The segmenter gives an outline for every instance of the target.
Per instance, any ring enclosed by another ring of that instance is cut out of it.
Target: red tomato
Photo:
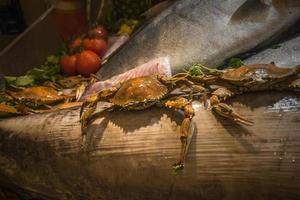
[[[106,29],[102,26],[97,26],[97,27],[90,29],[88,32],[89,37],[93,38],[97,38],[100,39],[100,38],[107,39],[108,35],[108,33]]]
[[[77,59],[76,55],[66,55],[62,57],[60,61],[61,68],[63,73],[65,73],[65,74],[70,76],[72,75],[76,75],[77,73],[76,65]]]
[[[94,52],[100,56],[101,58],[104,55],[107,50],[107,44],[105,40],[103,39],[84,39],[83,42],[83,46],[86,50],[90,50]]]
[[[100,69],[101,65],[101,60],[99,56],[95,53],[93,51],[85,50],[86,51],[82,51],[77,57],[77,63],[76,61],[77,71],[83,76],[89,76],[90,74],[94,74]]]
[[[72,52],[80,49],[81,46],[82,48],[82,39],[80,38],[74,38],[76,39],[72,40],[68,46],[69,50],[70,51]]]

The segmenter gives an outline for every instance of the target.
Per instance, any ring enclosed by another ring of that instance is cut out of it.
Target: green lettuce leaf
[[[24,75],[26,76],[21,76],[16,79],[15,84],[17,86],[21,87],[30,86],[34,85],[34,78],[32,76]]]
[[[35,85],[40,85],[44,83],[46,81],[55,81],[60,72],[60,67],[59,63],[60,59],[60,56],[56,56],[52,55],[47,57],[47,61],[44,64],[27,71],[26,75],[17,77],[13,76],[7,76],[6,75],[5,80],[8,86],[9,85],[19,87],[27,87]]]
[[[210,75],[216,75],[221,73],[222,72],[218,70],[213,68],[209,68],[204,66],[200,64],[196,64],[192,65],[192,66],[188,68],[187,73],[188,73],[193,76],[197,76]]]

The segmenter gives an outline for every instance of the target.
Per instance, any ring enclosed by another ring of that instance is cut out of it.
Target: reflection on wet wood
[[[195,133],[189,149],[185,170],[182,174],[175,176],[171,174],[171,166],[178,158],[180,148],[179,133],[179,126],[183,118],[181,113],[163,109],[156,108],[135,112],[122,111],[118,112],[99,114],[89,127],[87,139],[87,151],[83,153],[78,114],[78,109],[17,118],[0,121],[0,180],[8,180],[30,190],[53,198],[68,199],[221,199],[300,199],[300,193],[300,114],[300,97],[292,93],[259,93],[246,95],[236,98],[231,101],[236,109],[255,122],[255,126],[249,127],[236,125],[229,121],[215,116],[195,103],[197,111],[194,120]]]

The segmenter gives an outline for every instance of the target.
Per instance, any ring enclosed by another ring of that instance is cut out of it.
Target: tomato
[[[80,49],[81,46],[82,48],[82,39],[80,38],[76,38],[70,42],[68,46],[70,52],[72,52],[76,51]]]
[[[83,46],[85,50],[90,50],[94,52],[100,56],[100,57],[104,56],[104,55],[107,50],[108,46],[107,47],[107,42],[103,39],[84,39],[83,42]]]
[[[94,38],[96,38],[101,39],[99,38],[107,39],[108,35],[108,31],[102,26],[96,26],[96,27],[89,30],[88,33],[89,37]]]
[[[100,69],[101,65],[101,60],[99,56],[95,53],[94,52],[89,50],[84,50],[86,51],[82,51],[77,57],[77,61],[76,63],[77,71],[83,76],[89,76],[90,74],[94,74]]]
[[[77,69],[76,62],[77,64],[77,59],[76,55],[66,55],[62,57],[60,61],[61,68],[63,73],[65,73],[65,74],[70,76],[73,75],[77,75],[77,71],[76,67]]]

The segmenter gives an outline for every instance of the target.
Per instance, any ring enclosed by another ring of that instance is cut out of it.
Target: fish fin
[[[251,21],[255,22],[257,21],[261,21],[265,20],[267,16],[267,12],[264,12],[269,9],[272,3],[272,1],[270,0],[246,0],[245,3],[244,3],[235,11],[230,20],[231,23],[235,23],[235,22],[239,23],[243,21]]]

